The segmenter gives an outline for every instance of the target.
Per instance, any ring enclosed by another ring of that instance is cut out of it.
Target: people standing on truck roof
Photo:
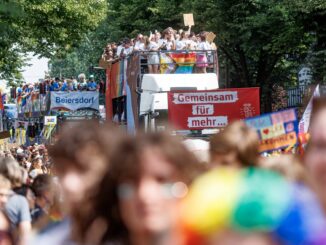
[[[73,80],[69,79],[65,80],[67,81],[67,90],[71,92],[71,91],[75,91],[76,89],[76,87],[74,85]]]
[[[90,75],[90,77],[87,83],[87,90],[90,91],[96,91],[97,89],[97,84],[94,80],[94,75]]]
[[[211,46],[206,40],[206,33],[203,32],[199,35],[200,41],[197,47],[197,50],[204,51],[206,52],[201,52],[197,53],[197,65],[196,63],[197,71],[200,73],[206,73],[206,68],[208,65],[208,60],[207,58],[208,52],[205,51],[210,50],[211,50]]]
[[[60,89],[60,91],[68,91],[68,87],[66,79],[64,79]]]
[[[170,27],[163,31],[163,38],[158,41],[159,46],[161,51],[168,51],[175,50],[175,44],[174,33],[173,29]],[[160,55],[160,72],[163,74],[168,74],[172,73],[175,69],[175,65],[173,59],[170,57],[168,52],[161,52]]]
[[[127,38],[126,37],[123,41],[123,42],[118,48],[117,52],[117,56],[121,58],[124,58],[131,54],[133,52],[133,48],[131,40]]]
[[[146,42],[145,43],[145,50],[148,51],[149,51],[147,57],[148,68],[148,72],[151,73],[155,74],[159,73],[159,64],[160,62],[158,53],[159,49],[159,45],[157,42],[156,35],[151,35],[153,36],[147,37],[145,38]]]
[[[196,36],[194,32],[192,32],[191,34],[190,32],[189,39],[189,40],[187,44],[188,44],[188,49],[191,50],[197,50],[198,43],[197,40]]]
[[[189,35],[184,31],[182,31],[180,35],[180,39],[176,41],[176,50],[183,50],[187,49],[188,37]]]
[[[59,85],[60,80],[57,76],[54,81],[51,85],[50,87],[50,91],[59,91],[60,90],[60,86]]]
[[[158,41],[158,43],[160,47],[161,50],[175,50],[175,43],[174,32],[172,28],[170,27],[163,31],[163,38]]]
[[[133,50],[136,51],[144,51],[145,49],[145,38],[142,34],[138,34],[138,35],[135,42]]]
[[[78,76],[79,82],[78,89],[79,91],[83,91],[87,90],[87,88],[86,77],[84,73],[82,73]]]

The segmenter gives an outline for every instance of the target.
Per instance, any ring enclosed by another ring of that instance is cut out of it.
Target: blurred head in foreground
[[[77,124],[72,127],[66,126],[63,130],[58,140],[54,146],[49,149],[52,158],[54,162],[55,171],[59,178],[61,183],[64,196],[65,206],[68,213],[73,216],[77,214],[81,209],[86,207],[88,205],[82,202],[94,191],[92,190],[96,188],[109,164],[109,157],[119,136],[119,130],[108,125],[100,125],[95,122],[86,122]]]
[[[309,186],[310,182],[306,173],[303,165],[299,158],[293,155],[280,155],[278,156],[274,156],[261,159],[260,164],[261,167],[272,170],[279,173],[284,176],[287,180],[294,182],[296,182],[301,183]]]
[[[247,126],[243,121],[237,121],[230,124],[222,131],[211,138],[210,147],[210,153],[211,163],[213,167],[218,166],[227,166],[240,168],[245,167],[253,166],[257,166],[259,158],[259,139],[257,133],[252,129]]]
[[[7,178],[0,174],[0,209],[4,209],[9,197],[11,193],[11,184],[9,180]]]
[[[315,184],[319,191],[322,196],[325,204],[326,202],[326,193],[325,189],[326,185],[326,98],[318,98],[313,101],[313,112],[312,110],[310,129],[309,127],[311,137],[307,147],[304,159],[306,168],[308,169],[312,180]]]
[[[134,244],[178,244],[177,239],[176,231],[178,216],[178,205],[180,201],[187,193],[187,186],[199,173],[199,164],[194,155],[186,150],[185,146],[176,138],[163,134],[148,134],[126,139],[119,147],[119,149],[113,155],[110,168],[104,177],[97,198],[99,202],[96,208],[99,212],[98,216],[102,216],[107,220],[109,225],[106,236],[106,239]]]

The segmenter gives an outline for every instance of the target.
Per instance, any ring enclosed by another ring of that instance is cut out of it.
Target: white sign
[[[308,67],[304,67],[299,71],[298,75],[299,85],[302,86],[306,86],[310,84],[311,84],[312,78],[312,72],[310,68]]]
[[[213,115],[214,113],[214,105],[193,105],[192,108],[192,115]]]
[[[216,103],[235,103],[238,99],[238,92],[236,91],[224,91],[222,92],[217,92],[187,93],[176,93],[174,94],[173,103],[176,104],[192,104],[197,103],[201,104]]]
[[[99,110],[99,93],[90,91],[84,92],[51,92],[51,109],[64,109],[74,111],[79,109],[83,109],[88,108]]]
[[[57,117],[55,116],[45,116],[44,119],[44,125],[56,125],[57,123]]]
[[[223,127],[227,126],[228,122],[228,120],[227,116],[213,116],[211,117],[189,117],[188,120],[188,127],[191,128],[212,128]]]
[[[194,18],[192,13],[188,14],[183,14],[184,20],[184,25],[187,26],[194,26]]]

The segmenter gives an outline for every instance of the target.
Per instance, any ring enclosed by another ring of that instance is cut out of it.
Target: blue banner
[[[96,92],[86,91],[84,92],[51,92],[51,110],[56,109],[63,109],[73,111],[80,109],[92,109],[99,110],[99,92]]]

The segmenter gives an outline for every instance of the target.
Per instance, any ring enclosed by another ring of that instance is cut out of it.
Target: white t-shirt
[[[144,43],[140,42],[141,41],[136,41],[136,42],[134,47],[135,51],[144,51],[145,47]]]
[[[187,46],[190,46],[190,50],[196,50],[198,47],[198,43],[192,40],[189,40],[186,42]]]
[[[124,53],[126,56],[131,54],[133,51],[133,47],[129,47],[128,49],[124,49]]]
[[[178,40],[176,43],[176,50],[181,50],[185,49],[187,45],[186,40]]]
[[[119,45],[117,48],[117,54],[116,52],[117,56],[120,56],[122,49],[124,48],[123,45]]]
[[[117,56],[120,56],[122,51],[124,52],[122,53],[126,56],[130,55],[132,53],[133,49],[133,47],[128,47],[130,48],[126,49],[121,45],[121,49],[120,46],[118,46],[117,51]]]
[[[173,46],[173,42],[171,39],[170,41],[165,39],[160,39],[158,43],[159,45],[159,47],[166,46],[166,50],[171,50]]]
[[[200,42],[198,45],[197,49],[200,50],[211,50],[212,49],[210,44],[207,42]]]
[[[154,51],[153,50],[155,51],[158,50],[159,46],[160,47],[158,43],[153,41],[151,41],[147,48],[149,52],[150,51]]]

